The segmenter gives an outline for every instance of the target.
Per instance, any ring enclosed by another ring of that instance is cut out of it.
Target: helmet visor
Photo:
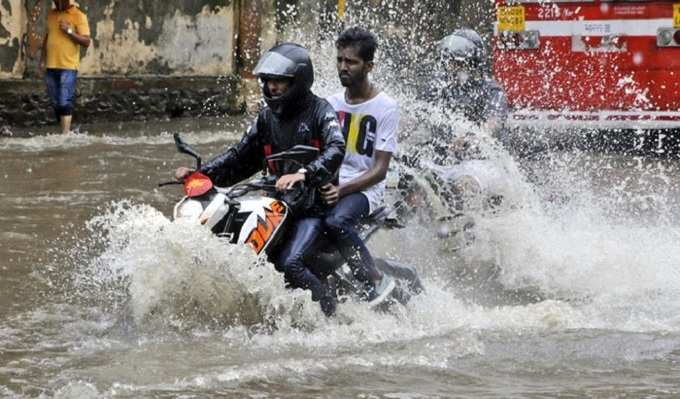
[[[275,77],[280,77],[293,78],[295,75],[296,65],[293,61],[278,53],[269,51],[261,58],[254,70],[254,74],[260,78]]]
[[[453,58],[455,61],[464,61],[474,57],[475,56],[476,48],[475,44],[470,39],[455,35],[450,35],[439,41],[439,48],[442,53]]]

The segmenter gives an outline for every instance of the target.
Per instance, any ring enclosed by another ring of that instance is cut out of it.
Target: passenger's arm
[[[371,187],[379,183],[385,179],[387,174],[392,153],[383,151],[376,150],[375,155],[375,163],[372,168],[356,178],[338,187],[338,194],[340,198],[353,193],[362,191]]]
[[[329,183],[323,186],[321,190],[323,200],[330,206],[338,202],[340,198],[356,192],[360,192],[382,181],[386,177],[392,155],[392,152],[376,151],[375,158],[375,163],[372,168],[356,178],[342,185],[338,186]]]

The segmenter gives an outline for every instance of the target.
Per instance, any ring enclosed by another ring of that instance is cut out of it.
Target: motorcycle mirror
[[[197,166],[196,168],[198,171],[201,167],[202,161],[200,155],[181,139],[178,133],[174,133],[173,136],[175,143],[176,147],[180,153],[183,153],[191,156],[195,158],[197,162]]]

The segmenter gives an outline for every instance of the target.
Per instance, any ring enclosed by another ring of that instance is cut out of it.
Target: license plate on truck
[[[525,30],[525,15],[523,6],[500,6],[497,11],[498,31],[501,32],[520,32]]]

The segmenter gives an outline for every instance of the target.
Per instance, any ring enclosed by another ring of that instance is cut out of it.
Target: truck
[[[652,150],[661,153],[678,150],[680,126],[680,1],[654,1],[516,0],[496,0],[496,21],[493,40],[493,75],[506,92],[511,112],[507,123],[511,130],[549,130],[555,132],[586,132],[591,136],[600,136],[600,143]]]

